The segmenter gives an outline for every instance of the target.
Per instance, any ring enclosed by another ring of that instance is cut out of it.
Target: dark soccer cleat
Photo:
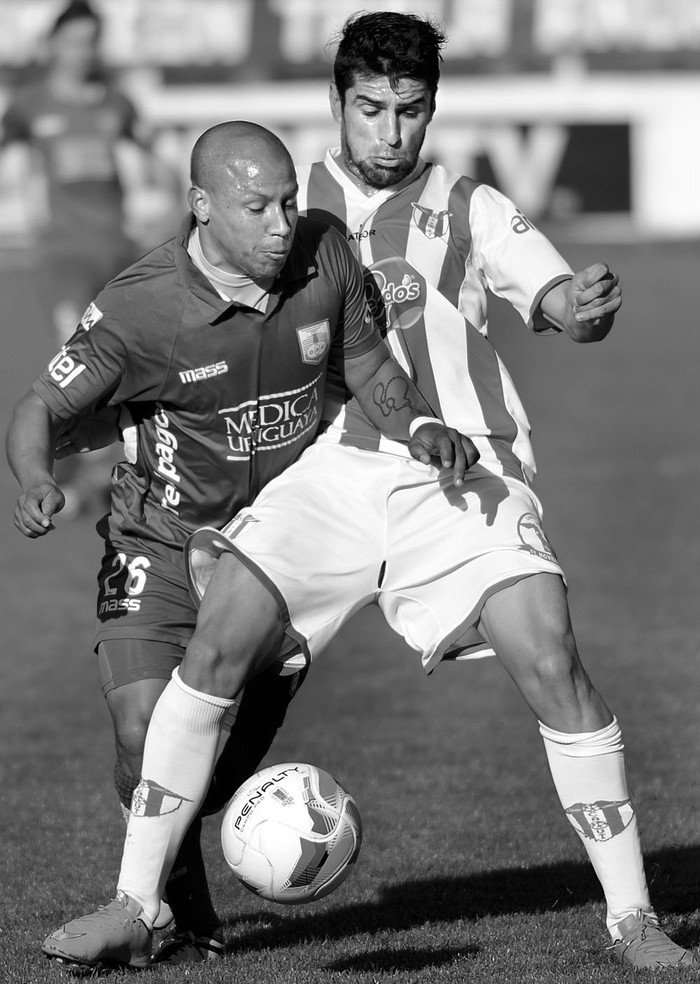
[[[656,917],[640,909],[619,922],[615,928],[616,936],[610,948],[613,956],[621,962],[637,969],[671,967],[689,968],[697,966],[697,962],[692,953],[672,941],[660,928]]]
[[[64,963],[93,967],[103,963],[143,969],[151,964],[152,932],[149,921],[138,902],[119,891],[116,898],[107,905],[99,907],[97,911],[68,922],[48,937],[41,948],[43,953]]]
[[[152,962],[156,964],[170,964],[170,965],[201,962],[222,957],[226,954],[223,942],[219,939],[202,936],[197,936],[192,932],[176,931],[164,940],[154,955]]]

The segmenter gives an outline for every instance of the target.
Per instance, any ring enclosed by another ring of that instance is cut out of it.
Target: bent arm
[[[368,352],[345,363],[345,379],[347,385],[372,423],[387,437],[408,443],[408,450],[413,458],[427,464],[434,458],[439,459],[443,467],[452,467],[454,485],[461,485],[466,471],[478,461],[479,453],[471,440],[453,428],[448,427],[435,417],[415,385],[383,344],[378,344]]]
[[[21,488],[15,509],[15,525],[27,537],[41,536],[53,528],[50,518],[64,506],[65,499],[53,476],[53,448],[56,423],[49,408],[34,391],[30,391],[16,404],[6,437],[6,449],[8,462]]]
[[[425,416],[433,418],[434,414],[402,367],[398,364],[384,344],[377,344],[369,352],[344,362],[344,374],[347,387],[357,399],[363,411],[375,426],[388,438],[405,442],[409,440],[409,426],[414,419]]]

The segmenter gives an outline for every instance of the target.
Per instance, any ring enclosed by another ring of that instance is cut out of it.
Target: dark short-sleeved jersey
[[[49,230],[57,235],[75,237],[78,233],[87,242],[91,233],[104,236],[121,224],[122,195],[115,153],[116,146],[121,139],[137,139],[137,116],[132,103],[122,94],[110,86],[94,85],[92,97],[81,103],[69,102],[58,97],[44,81],[20,90],[3,115],[1,137],[3,146],[17,141],[28,144],[37,152],[46,179],[49,203]]]
[[[221,526],[252,499],[265,484],[295,460],[315,436],[320,420],[329,358],[337,367],[382,343],[365,302],[361,270],[340,234],[323,224],[299,218],[291,254],[271,290],[265,314],[222,299],[191,261],[186,247],[193,220],[189,219],[176,238],[158,247],[110,282],[89,307],[78,330],[35,382],[34,389],[59,419],[68,420],[108,406],[122,406],[132,418],[137,440],[136,460],[118,466],[112,493],[111,531],[170,544],[182,544],[189,532],[202,525]]]

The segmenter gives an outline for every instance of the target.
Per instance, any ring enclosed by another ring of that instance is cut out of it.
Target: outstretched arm
[[[436,419],[414,384],[384,345],[379,344],[363,355],[345,362],[344,372],[347,385],[372,423],[387,437],[408,443],[409,451],[415,459],[429,464],[431,457],[438,457],[444,467],[453,467],[454,484],[461,485],[466,470],[478,461],[479,454],[470,439]],[[416,426],[410,427],[419,418],[429,418]]]
[[[618,276],[612,273],[606,264],[599,261],[576,273],[572,279],[559,283],[543,296],[540,307],[546,319],[567,333],[575,342],[592,342],[604,339],[612,327],[615,316],[622,303],[622,295]]]
[[[16,405],[6,438],[6,446],[8,462],[21,487],[14,513],[15,526],[27,537],[34,538],[44,535],[54,528],[52,518],[65,505],[65,498],[53,476],[55,422],[48,407],[31,389]]]

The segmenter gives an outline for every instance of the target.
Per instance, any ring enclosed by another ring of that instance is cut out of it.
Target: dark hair
[[[441,50],[447,39],[436,23],[412,14],[385,11],[352,15],[346,22],[339,36],[339,43],[334,62],[334,79],[341,101],[358,76],[387,76],[393,88],[400,78],[411,78],[426,82],[434,98],[437,89],[440,75]]]
[[[95,22],[98,27],[101,27],[101,18],[86,0],[72,0],[62,11],[57,17],[50,28],[48,36],[51,38],[67,24],[72,21],[89,19]]]

